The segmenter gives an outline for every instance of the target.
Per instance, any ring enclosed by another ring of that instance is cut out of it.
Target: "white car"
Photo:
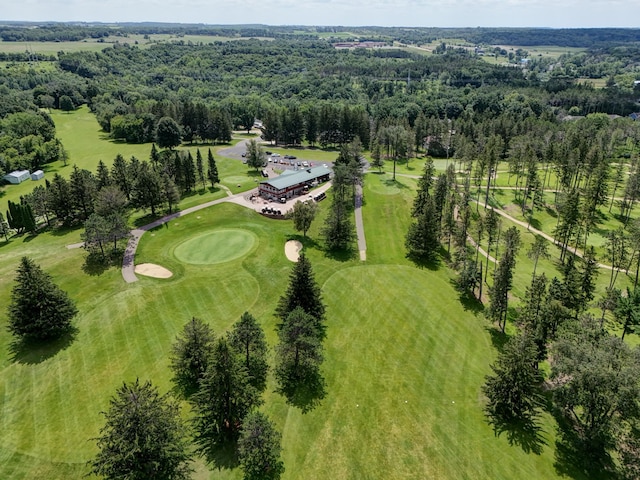
[[[274,153],[273,152],[272,157],[280,157],[280,154],[278,153]]]

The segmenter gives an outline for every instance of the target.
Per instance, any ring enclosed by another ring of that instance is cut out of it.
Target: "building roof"
[[[27,170],[22,170],[18,171],[14,171],[6,175],[8,177],[12,177],[19,178],[25,175],[29,176],[29,171]]]
[[[261,182],[261,184],[267,184],[278,190],[282,190],[293,186],[312,181],[330,173],[330,171],[327,167],[321,166],[309,168],[298,171],[294,173],[284,174],[272,179]]]

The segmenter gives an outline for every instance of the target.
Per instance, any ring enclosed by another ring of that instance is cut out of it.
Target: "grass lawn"
[[[0,478],[82,478],[96,445],[89,439],[97,435],[110,397],[122,381],[151,379],[164,392],[171,388],[168,357],[173,340],[183,324],[194,315],[208,321],[220,335],[247,309],[263,324],[270,346],[276,345],[273,310],[288,281],[291,264],[283,254],[287,239],[302,239],[322,288],[329,315],[324,367],[327,396],[315,410],[305,414],[283,402],[270,378],[263,408],[282,430],[285,479],[320,478],[352,479],[369,478],[411,479],[416,478],[559,478],[554,467],[554,423],[545,416],[539,454],[528,453],[516,442],[512,446],[504,435],[497,438],[483,416],[481,386],[496,352],[493,330],[476,307],[460,301],[448,269],[415,268],[404,256],[404,236],[416,181],[407,177],[391,183],[388,174],[366,176],[364,215],[368,249],[368,262],[328,257],[321,249],[318,233],[329,202],[320,203],[320,215],[305,240],[294,232],[290,221],[267,219],[237,205],[223,204],[175,220],[148,233],[141,240],[136,263],[153,262],[172,270],[174,277],[164,280],[142,277],[138,283],[125,284],[117,267],[99,273],[83,269],[84,251],[64,248],[73,234],[46,233],[27,241],[18,237],[0,248],[0,276],[12,279],[20,255],[30,254],[79,303],[78,335],[71,343],[30,351],[12,351],[8,333],[0,327],[0,405],[3,436],[0,441]],[[216,242],[231,233],[231,239],[253,238],[240,257],[233,248],[213,260],[184,262],[189,241],[217,253]],[[195,478],[240,479],[240,470],[210,471],[199,461]],[[0,303],[7,304],[12,281],[0,283]]]

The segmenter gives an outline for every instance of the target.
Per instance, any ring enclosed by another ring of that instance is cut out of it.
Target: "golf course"
[[[423,479],[470,479],[559,478],[567,468],[555,453],[556,422],[546,413],[541,418],[542,429],[532,440],[495,435],[483,412],[485,402],[481,387],[505,339],[483,314],[481,304],[462,299],[453,284],[455,274],[444,264],[420,268],[405,258],[404,238],[418,181],[407,176],[391,182],[389,174],[365,174],[363,216],[367,242],[367,261],[362,263],[356,255],[336,258],[323,251],[320,230],[330,202],[321,202],[319,214],[305,238],[295,232],[291,220],[272,220],[238,204],[222,203],[176,219],[148,231],[140,241],[134,263],[160,265],[173,274],[164,280],[141,275],[136,283],[124,282],[119,266],[96,270],[86,267],[84,249],[66,247],[79,241],[81,229],[46,231],[35,236],[21,235],[0,244],[0,303],[7,306],[19,258],[26,255],[38,263],[75,302],[79,310],[75,334],[34,349],[16,344],[5,328],[0,328],[0,479],[82,479],[91,471],[87,463],[97,454],[96,440],[112,395],[123,382],[151,380],[163,393],[172,389],[169,355],[177,334],[193,316],[208,322],[216,335],[222,335],[248,310],[262,325],[272,350],[277,341],[274,311],[288,281],[292,263],[284,255],[284,244],[291,240],[300,241],[311,263],[327,309],[327,332],[322,373],[326,381],[326,397],[307,413],[286,403],[270,374],[262,408],[281,430],[285,479]],[[85,146],[96,142],[114,148],[95,128],[79,142],[71,126],[76,121],[86,122],[87,111],[54,116],[62,141],[73,145],[85,169],[100,158],[81,155]],[[241,469],[213,470],[199,458],[194,464],[194,479],[241,479]],[[234,184],[245,167],[240,162],[218,158],[223,184],[232,176]],[[207,194],[186,197],[180,208],[224,196],[207,190]],[[184,401],[182,414],[189,419],[189,405]],[[551,262],[541,262],[541,269],[550,269]],[[65,173],[72,167],[52,166]],[[530,263],[520,275],[528,278]],[[15,195],[8,187],[6,197]]]

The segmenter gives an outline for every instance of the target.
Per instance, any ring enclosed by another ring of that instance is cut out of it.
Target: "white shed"
[[[5,180],[12,184],[18,184],[30,178],[30,172],[27,170],[23,170],[19,171],[15,171],[8,174],[4,176]]]
[[[31,174],[31,180],[35,181],[38,180],[42,179],[44,176],[44,172],[41,170],[37,170]]]

